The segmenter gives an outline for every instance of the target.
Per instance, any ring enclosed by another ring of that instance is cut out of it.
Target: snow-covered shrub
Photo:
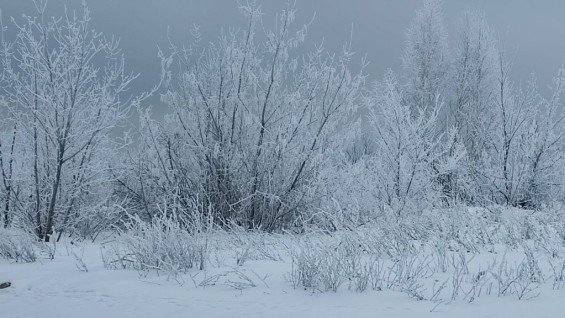
[[[554,259],[550,258],[549,257],[548,262],[552,270],[553,276],[553,288],[554,290],[558,290],[564,287],[565,285],[565,259]]]
[[[509,207],[495,206],[484,208],[472,208],[466,207],[447,209],[439,209],[427,211],[419,216],[407,217],[403,220],[394,237],[399,238],[403,235],[428,245],[433,249],[435,263],[443,263],[440,259],[445,252],[462,250],[477,252],[485,248],[491,250],[495,244],[502,244],[516,250],[520,249],[524,242],[530,242],[547,251],[550,255],[559,253],[565,241],[563,237],[565,222],[562,214],[552,211],[533,211]]]
[[[470,285],[467,290],[463,290],[464,294],[465,294],[464,299],[471,303],[481,296],[484,292],[489,293],[491,289],[487,288],[487,283],[489,283],[491,278],[486,270],[479,270],[471,274]]]
[[[525,253],[526,257],[518,264],[509,264],[505,256],[498,265],[497,270],[491,272],[498,286],[498,296],[504,296],[508,294],[515,294],[520,299],[528,299],[538,296],[534,292],[539,288],[543,281],[543,275],[536,259],[531,251],[526,248]]]
[[[416,218],[397,218],[392,215],[387,214],[380,217],[371,222],[359,227],[346,229],[340,231],[339,236],[343,240],[348,241],[350,246],[354,246],[355,248],[372,255],[393,257],[400,255],[417,253],[417,239],[422,239],[418,233],[424,232],[418,222],[414,222]]]
[[[110,244],[104,245],[101,248],[101,258],[105,269],[112,270],[125,269],[131,266],[133,261],[130,257],[134,255],[128,253],[128,250],[118,243],[114,243]]]
[[[106,232],[124,216],[124,212],[122,206],[124,202],[120,202],[120,204],[111,204],[111,200],[106,200],[102,202],[93,202],[88,206],[81,208],[81,215],[77,216],[74,220],[68,222],[69,230],[69,234],[76,238],[82,238],[91,240],[93,242],[102,234]]]
[[[396,289],[407,294],[411,297],[417,300],[424,300],[425,298],[423,294],[424,290],[424,286],[421,279],[431,276],[427,267],[428,259],[427,257],[422,258],[415,256],[403,256],[393,260],[393,264],[387,269],[387,278],[386,287],[389,289]]]
[[[35,247],[35,241],[33,235],[20,230],[12,229],[7,229],[0,226],[0,258],[11,260],[18,262],[25,262],[27,263],[36,261],[38,257]]]
[[[315,289],[318,283],[318,279],[320,258],[320,252],[314,249],[310,249],[311,245],[306,245],[299,250],[291,250],[292,264],[292,268],[288,278],[295,288],[302,287],[306,289],[310,288]]]
[[[151,271],[164,272],[170,275],[176,276],[181,273],[185,273],[194,268],[201,270],[205,268],[209,255],[209,243],[207,230],[201,223],[197,229],[195,224],[187,229],[184,221],[179,219],[174,213],[169,214],[166,210],[159,215],[154,216],[151,222],[144,221],[138,216],[131,216],[130,221],[125,224],[117,243],[122,247],[112,249],[110,255],[105,255],[106,263],[120,263],[124,267],[131,267],[139,271],[142,275],[146,275]]]
[[[527,249],[525,251],[525,257],[520,264],[516,267],[515,274],[516,276],[513,282],[512,287],[514,292],[520,300],[525,299],[530,299],[538,296],[540,294],[534,292],[540,287],[544,280],[543,274],[536,258],[531,250]]]
[[[357,290],[364,290],[369,281],[369,273],[362,270],[360,259],[361,250],[350,241],[344,240],[328,239],[324,238],[305,238],[296,244],[299,246],[290,249],[290,254],[292,258],[292,269],[288,276],[288,280],[292,283],[295,288],[301,287],[323,292],[330,291],[336,292],[341,285],[347,280],[356,280],[354,288]]]
[[[368,287],[379,284],[377,279],[379,273],[379,265],[378,260],[372,260],[372,261],[361,263],[358,268],[353,269],[353,272],[350,278],[350,288],[358,292],[364,292]],[[372,283],[375,282],[375,284]]]

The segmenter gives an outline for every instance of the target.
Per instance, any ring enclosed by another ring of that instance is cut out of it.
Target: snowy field
[[[242,14],[235,25],[169,30],[166,10],[193,24],[176,5],[159,4],[165,11],[147,10],[162,27],[143,33],[142,46],[135,46],[133,65],[126,61],[130,38],[120,45],[121,30],[104,14],[117,9],[93,10],[62,4],[79,1],[0,1],[0,318],[255,317],[565,317],[565,66],[560,66],[551,82],[546,71],[539,80],[517,77],[514,60],[514,47],[498,41],[498,33],[517,38],[544,35],[519,28],[511,36],[489,27],[482,12],[469,11],[457,16],[443,13],[441,0],[425,0],[405,32],[404,41],[394,41],[388,19],[381,21],[368,14],[377,31],[386,33],[387,46],[406,45],[394,63],[399,70],[385,69],[387,53],[378,57],[378,72],[355,43],[371,43],[383,49],[377,38],[359,38],[352,24],[342,39],[334,22],[323,37],[308,35],[315,10],[297,14],[293,1],[277,5],[279,12],[262,11],[269,1],[232,1]],[[320,15],[337,14],[329,20],[346,22],[349,10],[334,10],[332,5],[319,1]],[[1,12],[7,2],[33,4],[30,12]],[[210,12],[196,5],[191,12],[212,22]],[[142,47],[152,51],[157,60],[141,59]],[[390,1],[375,1],[389,17]],[[104,35],[93,28],[99,23],[111,26]],[[146,24],[135,9],[127,11],[131,18]],[[356,25],[367,27],[360,16],[350,15]],[[226,11],[220,11],[222,23],[230,21]],[[535,41],[536,53],[549,51]],[[160,44],[150,42],[149,34],[158,35]],[[544,14],[536,6],[536,22]]]
[[[539,239],[524,240],[515,246],[500,244],[485,245],[477,250],[467,250],[457,243],[440,244],[442,240],[412,241],[410,252],[403,255],[390,256],[380,252],[384,248],[391,248],[391,242],[380,242],[374,230],[326,234],[284,235],[270,235],[258,233],[209,233],[190,243],[177,242],[174,229],[167,229],[168,236],[151,242],[160,264],[152,268],[151,259],[144,258],[145,265],[138,262],[148,250],[142,251],[150,239],[145,232],[143,244],[136,233],[123,237],[106,237],[94,243],[65,241],[45,246],[37,251],[37,262],[21,263],[0,259],[0,282],[10,281],[13,286],[0,290],[0,309],[3,317],[277,317],[562,317],[565,298],[565,259],[559,246],[542,246]],[[204,248],[204,270],[199,269],[200,263],[167,263],[167,248],[187,251],[199,246]],[[498,230],[508,236],[508,230]]]

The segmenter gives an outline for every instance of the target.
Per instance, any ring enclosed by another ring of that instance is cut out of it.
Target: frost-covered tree
[[[50,18],[45,16],[46,1],[36,0],[35,4],[38,11],[36,17],[24,16],[24,21],[11,23],[18,33],[14,43],[3,43],[0,93],[7,106],[7,111],[16,123],[21,137],[18,146],[26,149],[27,157],[13,159],[25,162],[28,173],[27,188],[21,199],[29,202],[27,212],[34,223],[36,234],[47,242],[54,227],[61,233],[71,222],[82,208],[91,203],[105,201],[105,195],[84,201],[106,186],[110,177],[111,159],[117,149],[109,134],[124,117],[133,101],[122,99],[130,83],[135,77],[124,72],[124,62],[116,39],[105,37],[91,28],[89,11],[84,4],[82,14],[66,11],[62,18]]]
[[[373,189],[379,199],[383,202],[396,214],[400,216],[404,213],[412,213],[441,204],[444,193],[439,181],[442,177],[454,172],[464,153],[463,148],[454,141],[454,131],[448,132],[446,136],[436,134],[436,128],[438,123],[441,105],[438,101],[429,109],[419,107],[417,113],[413,113],[410,106],[405,101],[395,75],[389,70],[377,88],[375,96],[372,100],[370,122],[375,134],[375,151],[371,161],[368,175],[373,181]]]
[[[530,106],[535,108],[529,112],[530,117],[520,139],[519,153],[525,163],[524,170],[525,177],[520,180],[520,194],[515,196],[519,197],[510,204],[517,204],[531,208],[537,208],[543,205],[562,199],[562,180],[561,176],[564,168],[563,138],[564,128],[563,124],[564,116],[561,110],[562,106],[560,99],[565,87],[565,73],[562,67],[554,79],[551,95],[549,99],[541,97],[534,86],[531,92],[532,96]]]
[[[451,104],[451,112],[453,112],[454,124],[471,160],[477,161],[482,155],[486,145],[486,136],[492,128],[492,119],[494,112],[493,101],[495,97],[496,45],[491,31],[481,14],[474,12],[466,12],[461,24],[461,29],[458,39],[458,45],[453,62],[453,95]]]
[[[565,131],[563,108],[561,97],[565,89],[565,69],[562,67],[553,81],[552,93],[550,99],[544,99],[540,108],[540,113],[536,118],[531,131],[534,142],[530,154],[531,162],[531,175],[529,179],[527,188],[528,198],[527,204],[531,206],[538,207],[545,203],[563,199],[563,180],[561,176],[565,170],[564,160],[565,156],[563,145],[563,139]]]
[[[450,63],[446,32],[443,23],[443,13],[440,0],[425,0],[423,7],[416,12],[416,18],[407,31],[405,48],[402,57],[403,68],[406,76],[406,98],[414,113],[418,113],[418,108],[431,110],[435,106],[438,96],[444,100],[445,96]]]
[[[7,227],[11,224],[13,211],[13,206],[12,208],[14,194],[17,190],[14,181],[14,167],[15,145],[17,133],[16,127],[14,129],[10,139],[4,137],[6,136],[0,136],[0,166],[3,190],[3,203],[2,216],[4,227]],[[2,141],[8,139],[10,143],[4,147]]]
[[[467,155],[462,162],[462,168],[457,176],[450,176],[450,190],[458,193],[458,197],[468,203],[474,204],[481,201],[484,197],[484,193],[479,192],[485,188],[481,186],[484,181],[478,172],[482,170],[482,160],[489,146],[488,137],[490,133],[495,127],[496,109],[494,101],[495,97],[496,82],[497,56],[496,43],[490,29],[479,12],[467,11],[461,21],[454,56],[448,77],[451,83],[448,98],[449,125],[453,126],[457,132],[456,139],[464,145]]]
[[[497,57],[496,84],[495,96],[492,103],[494,111],[486,148],[481,163],[476,166],[476,170],[481,177],[477,186],[485,186],[490,196],[484,199],[488,201],[510,205],[520,205],[529,200],[525,189],[529,178],[531,161],[529,157],[530,149],[534,147],[535,139],[531,131],[534,126],[540,103],[539,95],[534,82],[524,89],[515,87],[509,76],[510,67],[504,56],[504,51],[500,49]]]
[[[279,13],[274,29],[258,35],[261,13],[260,8],[251,3],[240,6],[248,21],[247,30],[223,33],[218,40],[207,47],[201,47],[200,35],[195,30],[193,47],[182,48],[171,45],[171,57],[163,57],[165,89],[161,99],[171,108],[162,125],[146,118],[142,133],[148,161],[139,164],[145,171],[144,188],[154,188],[173,197],[168,201],[185,211],[195,207],[218,222],[236,222],[244,226],[271,230],[288,226],[314,212],[322,195],[320,183],[325,179],[320,174],[332,161],[336,149],[343,148],[343,133],[354,114],[359,90],[364,80],[363,74],[352,74],[347,67],[352,55],[347,45],[341,54],[328,54],[320,46],[302,56],[296,49],[303,44],[308,26],[293,29],[295,10],[291,7]],[[139,202],[146,201],[138,191]],[[142,185],[128,187],[140,190]]]

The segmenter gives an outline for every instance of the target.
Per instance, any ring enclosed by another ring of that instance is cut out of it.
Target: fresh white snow
[[[0,281],[12,281],[12,287],[0,291],[0,317],[23,318],[46,317],[234,317],[398,317],[562,317],[565,298],[565,290],[553,290],[550,282],[542,285],[539,290],[540,296],[527,300],[518,300],[515,295],[497,297],[495,292],[491,295],[485,295],[470,303],[461,300],[438,303],[426,300],[418,301],[401,292],[387,290],[379,291],[368,290],[362,293],[348,290],[347,282],[335,293],[331,292],[321,293],[294,287],[285,277],[291,269],[291,261],[284,257],[282,261],[249,260],[242,266],[236,266],[234,258],[229,258],[229,252],[220,262],[224,265],[210,266],[206,271],[194,271],[176,278],[152,272],[145,278],[133,270],[105,270],[101,255],[102,245],[81,243],[81,247],[61,242],[57,247],[55,260],[43,259],[39,262],[26,264],[0,261]],[[215,285],[198,286],[201,282],[216,274],[227,274],[218,279]],[[238,272],[255,283],[255,287],[243,286],[245,282]],[[236,289],[238,282],[243,284],[241,290]],[[478,255],[486,259],[493,255]],[[88,272],[81,265],[82,261]]]

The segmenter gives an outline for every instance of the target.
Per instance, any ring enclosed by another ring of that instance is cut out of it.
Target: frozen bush
[[[18,262],[25,262],[27,263],[36,261],[38,257],[35,247],[35,241],[33,235],[20,230],[12,229],[7,229],[0,226],[0,258],[11,260]]]
[[[549,257],[548,261],[553,273],[553,288],[554,290],[558,290],[562,288],[565,284],[565,259],[559,259],[555,260]]]
[[[330,291],[336,292],[341,285],[347,280],[354,281],[355,289],[361,291],[365,290],[369,280],[369,273],[361,268],[360,256],[361,250],[349,240],[346,240],[325,242],[325,238],[319,239],[311,239],[307,238],[298,244],[299,246],[290,250],[290,254],[292,259],[292,269],[288,276],[288,278],[295,288],[300,287],[307,289],[312,288],[313,291],[319,291],[323,292]]]
[[[319,276],[321,259],[320,252],[309,248],[309,245],[306,245],[298,250],[292,250],[290,251],[292,259],[292,268],[288,278],[295,288],[302,287],[305,289],[312,288],[313,290],[317,288]]]
[[[151,222],[145,222],[137,216],[131,216],[130,221],[126,223],[118,241],[122,248],[113,248],[104,256],[106,264],[120,264],[120,268],[131,267],[139,271],[141,275],[147,275],[150,271],[163,272],[176,277],[178,274],[185,273],[194,268],[201,270],[205,267],[209,254],[209,243],[207,230],[202,226],[198,229],[194,226],[189,230],[182,224],[188,224],[180,219],[173,213],[168,214],[166,210],[154,217]]]
[[[518,265],[509,265],[505,258],[500,262],[497,270],[491,272],[498,285],[498,296],[504,296],[508,294],[514,294],[521,300],[534,298],[540,294],[533,294],[540,286],[543,282],[543,275],[536,258],[530,250],[526,249],[525,252],[526,257]]]
[[[431,276],[426,265],[429,261],[427,257],[422,259],[415,256],[403,256],[393,260],[392,266],[388,268],[387,283],[387,289],[397,289],[407,294],[411,297],[417,300],[424,300],[425,298],[423,294],[425,290],[423,285],[420,280]]]

